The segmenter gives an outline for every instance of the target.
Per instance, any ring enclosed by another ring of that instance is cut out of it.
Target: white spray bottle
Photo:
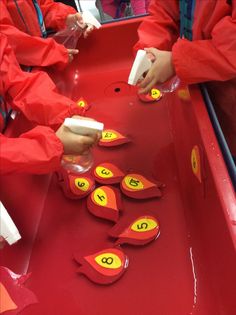
[[[137,51],[136,57],[132,66],[129,76],[128,80],[128,84],[132,85],[136,85],[139,80],[143,78],[144,73],[150,69],[152,65],[152,63],[150,59],[148,57],[146,51],[140,49],[140,50]]]
[[[146,51],[141,49],[137,51],[136,57],[133,63],[128,79],[128,84],[133,85],[137,85],[138,81],[144,78],[144,74],[148,71],[149,71],[152,65],[152,61],[149,58]],[[180,83],[180,79],[176,76],[170,78],[167,82],[156,85],[158,86],[156,87],[163,93],[169,93],[175,91],[178,87]]]
[[[102,133],[102,132],[104,128],[104,124],[93,120],[81,119],[70,118],[66,118],[64,122],[64,126],[68,128],[74,133],[81,135],[92,135],[96,133]],[[62,166],[66,169],[74,173],[83,173],[87,171],[92,167],[93,163],[93,157],[90,151],[90,149],[86,154],[74,156],[75,155],[64,155],[62,159]]]
[[[76,49],[78,40],[87,27],[91,26],[91,25],[98,29],[102,26],[101,25],[99,21],[93,16],[91,12],[87,11],[83,11],[85,12],[81,13],[83,21],[86,25],[86,27],[85,28],[81,28],[80,24],[78,22],[74,24],[70,27],[68,27],[56,33],[53,37],[58,44],[62,44],[68,49]]]
[[[9,245],[11,245],[18,241],[20,238],[21,240],[21,236],[16,226],[5,208],[1,202],[0,203],[0,236],[2,236]]]

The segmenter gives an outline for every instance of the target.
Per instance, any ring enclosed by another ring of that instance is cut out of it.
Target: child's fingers
[[[75,49],[67,49],[69,58],[69,62],[72,62],[73,58],[74,60],[74,55],[78,54],[79,50]]]
[[[151,48],[144,48],[144,49],[146,52],[149,59],[153,62],[156,60],[157,56],[157,51],[158,53],[157,49]]]
[[[80,141],[83,145],[88,146],[90,146],[94,144],[97,138],[97,134],[92,134],[94,135],[83,136],[79,136],[81,137]]]
[[[77,49],[67,49],[69,56],[70,54],[73,55],[78,54],[79,50]]]
[[[146,94],[151,91],[151,90],[155,84],[155,79],[153,78],[152,80],[148,81],[148,83],[141,87],[138,92],[140,94]]]
[[[153,54],[155,57],[159,52],[160,50],[157,49],[153,47],[149,48],[151,47],[147,48],[144,48],[144,50],[148,53]]]
[[[70,150],[69,154],[84,154],[92,147],[95,142],[95,138],[88,136],[84,136],[75,134],[71,134],[70,137],[71,144],[70,146]]]
[[[151,53],[147,53],[148,58],[153,62],[156,60],[156,56]]]
[[[147,74],[145,77],[138,85],[140,88],[145,88],[152,80],[152,78]]]
[[[84,24],[82,16],[80,13],[76,13],[75,16],[76,20],[83,25]]]
[[[94,26],[93,25],[89,25],[84,32],[84,38],[87,38],[94,29]]]
[[[1,236],[0,237],[0,249],[2,249],[4,247],[5,243],[5,239]]]

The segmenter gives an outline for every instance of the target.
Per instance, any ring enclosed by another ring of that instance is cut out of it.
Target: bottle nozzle
[[[90,11],[84,11],[82,14],[83,21],[85,24],[92,25],[96,28],[99,29],[101,26],[100,22],[96,19]]]

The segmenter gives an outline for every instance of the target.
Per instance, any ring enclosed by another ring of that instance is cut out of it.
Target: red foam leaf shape
[[[91,193],[87,199],[87,207],[90,212],[96,216],[102,218],[110,220],[116,222],[119,218],[119,211],[122,209],[121,198],[119,190],[110,186],[102,186],[97,188]]]
[[[158,237],[160,233],[160,226],[158,221],[153,216],[145,215],[146,216],[141,216],[135,219],[134,221],[129,224],[129,226],[124,228],[120,226],[119,222],[109,231],[109,235],[115,238],[117,238],[116,245],[124,244],[141,245],[145,245],[149,243]]]
[[[74,256],[75,260],[81,265],[78,269],[78,272],[85,275],[92,281],[99,284],[110,284],[118,280],[123,274],[126,270],[128,266],[128,262],[129,262],[128,258],[124,253],[124,252],[117,248],[108,248],[94,254],[84,257],[79,255],[79,253],[75,253]]]
[[[20,275],[16,274],[6,267],[0,266],[0,293],[2,300],[0,297],[0,313],[4,313],[9,311],[11,315],[16,315],[20,313],[23,309],[30,305],[38,302],[36,297],[34,293],[28,289],[24,287],[23,283],[25,282],[29,275]]]
[[[155,102],[159,101],[162,97],[163,95],[160,91],[159,89],[153,88],[149,93],[145,94],[138,94],[139,99],[143,102],[147,102],[147,103],[151,102]]]
[[[81,174],[82,175],[77,175],[63,169],[60,173],[58,172],[59,183],[64,193],[68,198],[73,199],[80,199],[85,197],[91,193],[95,187],[95,183],[94,179],[90,176]]]
[[[97,165],[94,171],[95,180],[99,183],[104,184],[113,184],[120,183],[125,174],[116,166],[114,164],[108,163],[102,163],[98,165]]]
[[[125,176],[122,181],[120,185],[120,187],[123,193],[128,196],[132,198],[139,199],[145,199],[155,197],[161,197],[162,195],[161,190],[158,188],[164,186],[160,183],[154,182],[147,179],[147,178],[140,174],[134,173],[130,173]]]
[[[80,99],[76,101],[76,104],[85,111],[86,111],[90,108],[90,104],[88,104],[88,103],[82,96]]]
[[[101,146],[104,146],[109,147],[121,145],[125,143],[130,142],[130,139],[126,137],[117,131],[112,129],[107,129],[102,132],[102,137],[99,142],[98,144]]]

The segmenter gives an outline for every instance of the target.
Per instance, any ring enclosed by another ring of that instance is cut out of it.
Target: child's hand
[[[67,27],[72,27],[77,24],[83,29],[83,32],[84,38],[88,37],[89,34],[94,30],[94,26],[89,24],[85,24],[83,20],[82,15],[79,13],[75,13],[77,14],[69,14],[66,19],[66,23]]]
[[[73,14],[69,14],[66,18],[66,22],[65,22],[67,27],[72,27],[76,25],[77,23],[82,29],[87,27],[86,26],[86,25],[83,21],[82,15],[80,13],[77,13]]]
[[[88,117],[76,115],[73,115],[72,118],[78,119],[91,120],[95,120],[93,119]],[[102,132],[97,132],[96,135],[96,139],[94,143],[95,144],[97,144],[102,137]]]
[[[70,129],[63,125],[61,125],[61,126],[56,132],[56,136],[59,138],[63,145],[64,149],[64,154],[69,155],[79,155],[86,154],[92,145],[96,143],[97,139],[97,135],[96,134],[94,135],[84,136],[76,134],[70,131]]]
[[[68,54],[69,58],[69,63],[73,61],[74,57],[74,55],[78,54],[79,50],[77,49],[67,49]]]
[[[1,235],[0,237],[0,249],[2,249],[5,245],[5,240]]]
[[[90,35],[90,34],[95,28],[92,24],[87,24],[87,27],[83,33],[85,39],[86,38]]]
[[[98,142],[100,137],[97,133],[85,136],[76,134],[72,132],[69,128],[63,125],[62,124],[56,132],[56,136],[59,138],[63,145],[64,149],[64,154],[69,155],[78,155],[85,154],[90,148],[92,146]],[[83,117],[77,116],[72,117],[75,118],[79,118],[81,119]]]
[[[155,48],[144,48],[144,49],[146,52],[149,59],[153,62],[156,60],[156,57],[158,53],[158,50]]]
[[[153,60],[154,60],[153,64],[151,68],[147,73],[144,79],[139,84],[140,89],[139,92],[141,94],[145,94],[149,92],[153,87],[156,83],[163,83],[172,77],[175,73],[174,67],[172,61],[172,52],[167,51],[163,51],[153,48],[147,48],[144,50],[146,50],[148,54],[153,56]]]

